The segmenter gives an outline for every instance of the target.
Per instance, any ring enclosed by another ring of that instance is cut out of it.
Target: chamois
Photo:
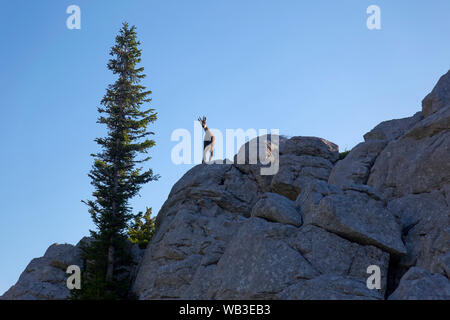
[[[206,163],[206,155],[209,150],[210,154],[209,160],[210,162],[213,155],[215,141],[215,137],[209,129],[206,124],[206,118],[204,115],[203,118],[198,117],[198,121],[202,124],[201,125],[205,132],[204,139],[203,138],[204,143],[203,156],[202,163]]]

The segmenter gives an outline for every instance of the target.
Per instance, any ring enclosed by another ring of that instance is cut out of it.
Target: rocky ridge
[[[450,72],[441,78],[431,93],[423,99],[422,110],[411,117],[382,122],[364,136],[364,141],[354,147],[343,160],[339,160],[338,146],[324,139],[313,137],[280,137],[277,145],[270,140],[270,150],[279,150],[279,171],[273,176],[260,175],[261,163],[251,164],[246,150],[250,143],[267,144],[266,139],[251,141],[242,147],[236,156],[246,160],[244,164],[204,164],[193,167],[173,187],[156,220],[157,231],[140,262],[133,286],[134,293],[141,299],[450,299]],[[76,246],[50,246],[43,258],[34,259],[21,276],[17,284],[5,293],[3,299],[65,299],[69,290],[62,288],[63,276],[52,263],[55,247],[75,258]],[[367,267],[377,265],[381,272],[381,289],[369,289],[366,284],[368,276]],[[34,265],[48,266],[35,272]],[[70,260],[60,259],[65,264],[78,262]]]

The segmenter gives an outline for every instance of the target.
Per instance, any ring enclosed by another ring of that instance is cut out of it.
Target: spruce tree
[[[158,118],[153,108],[142,110],[143,105],[151,101],[149,90],[140,83],[145,76],[143,67],[137,67],[141,60],[140,42],[138,41],[135,26],[129,27],[128,23],[124,23],[110,52],[111,58],[106,66],[118,77],[114,84],[109,85],[98,109],[100,114],[97,123],[106,125],[107,136],[95,139],[102,151],[90,155],[94,157],[94,163],[89,176],[94,187],[93,200],[84,201],[89,207],[89,211],[97,230],[90,232],[93,240],[83,248],[87,266],[83,277],[82,288],[75,296],[82,299],[122,298],[126,296],[127,281],[118,275],[120,267],[129,263],[131,258],[126,254],[129,222],[135,217],[129,204],[129,200],[137,195],[142,185],[148,182],[159,178],[151,169],[143,170],[140,164],[151,158],[145,155],[156,143],[147,136],[155,134],[147,130],[147,126]]]

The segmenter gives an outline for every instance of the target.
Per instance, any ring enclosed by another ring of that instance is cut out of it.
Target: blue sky
[[[96,124],[97,108],[108,84],[115,80],[106,67],[109,51],[123,20],[136,25],[143,52],[142,61],[147,77],[144,82],[153,92],[151,106],[157,110],[159,118],[152,128],[157,144],[152,153],[153,158],[147,165],[162,176],[160,181],[149,183],[132,202],[136,212],[150,206],[157,212],[167,197],[171,187],[192,165],[173,165],[170,155],[175,143],[170,140],[171,133],[179,127],[193,131],[193,121],[200,115],[207,115],[210,127],[222,130],[242,128],[280,129],[280,134],[323,137],[338,144],[342,150],[349,149],[362,140],[362,135],[381,121],[409,116],[420,110],[422,99],[450,67],[450,43],[446,40],[450,30],[450,1],[362,0],[272,1],[180,1],[108,1],[66,0],[54,1],[2,0],[0,23],[2,37],[0,55],[0,86],[1,90],[0,117],[1,150],[0,165],[0,294],[12,286],[32,258],[41,256],[51,243],[75,243],[93,228],[86,206],[79,201],[90,198],[92,190],[87,174],[92,164],[90,154],[98,150],[93,138],[104,135],[104,128]],[[81,30],[66,29],[66,9],[71,3],[81,7]],[[374,3],[381,8],[381,30],[368,30],[366,8]]]

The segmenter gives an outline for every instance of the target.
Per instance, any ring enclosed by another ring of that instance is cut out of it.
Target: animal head
[[[204,129],[206,126],[206,118],[204,115],[203,118],[199,117],[198,120],[201,124]]]

